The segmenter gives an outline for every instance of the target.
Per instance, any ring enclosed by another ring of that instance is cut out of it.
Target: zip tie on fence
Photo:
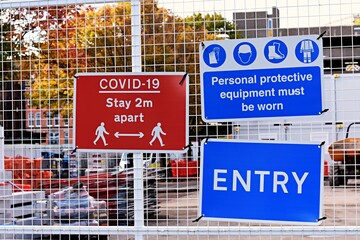
[[[77,145],[72,151],[71,154],[75,153],[77,151],[78,147]]]
[[[318,146],[320,149],[325,143],[325,141],[321,142]]]
[[[316,220],[319,221],[326,220],[327,218],[328,217],[323,217]]]
[[[323,110],[319,113],[320,115],[329,111],[329,109],[325,109]]]
[[[326,32],[326,30],[318,36],[317,40],[318,40],[324,36]]]
[[[199,222],[204,216],[204,214],[203,214],[196,219],[191,222]]]
[[[183,83],[185,80],[188,74],[189,73],[185,73],[180,82],[179,81],[179,85],[183,85]]]
[[[201,45],[203,49],[205,48],[205,44],[202,42],[201,41]]]
[[[191,147],[192,146],[194,145],[190,143],[190,144],[187,145],[183,148],[184,150]]]
[[[207,143],[209,139],[209,137],[206,137],[205,139],[205,143]]]

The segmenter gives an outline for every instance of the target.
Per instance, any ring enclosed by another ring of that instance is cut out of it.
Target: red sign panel
[[[148,152],[160,152],[183,151],[188,142],[188,77],[183,73],[86,73],[75,76],[75,108],[74,141],[79,150],[113,151]]]

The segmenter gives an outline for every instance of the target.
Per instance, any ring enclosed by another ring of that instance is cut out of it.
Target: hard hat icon
[[[250,53],[251,51],[251,47],[248,45],[246,44],[244,44],[240,46],[238,52],[239,53]]]
[[[245,44],[240,45],[238,49],[238,56],[241,63],[241,64],[245,64],[245,65],[249,64],[250,60],[251,60],[252,52],[251,46],[249,44],[243,43]]]

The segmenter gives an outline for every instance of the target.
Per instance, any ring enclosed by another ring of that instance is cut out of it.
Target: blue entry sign
[[[319,116],[323,110],[323,99],[322,90],[323,68],[322,40],[317,40],[317,34],[309,36],[298,36],[271,38],[244,39],[216,41],[205,41],[200,47],[200,65],[202,108],[202,117],[205,122],[226,121],[237,121],[242,119],[275,118],[306,116]]]
[[[211,139],[202,141],[201,150],[201,173],[199,212],[199,216],[211,220],[242,221],[248,221],[276,223],[305,224],[313,225],[320,224],[319,220],[322,216],[323,171],[322,151],[318,144],[304,144],[269,142],[245,142],[237,140],[228,140]]]

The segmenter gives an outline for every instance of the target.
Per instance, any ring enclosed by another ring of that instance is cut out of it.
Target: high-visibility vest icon
[[[311,40],[304,40],[301,42],[300,53],[304,54],[303,55],[303,61],[304,63],[308,63],[312,62],[312,60],[311,56],[314,51],[314,49],[313,44]]]

